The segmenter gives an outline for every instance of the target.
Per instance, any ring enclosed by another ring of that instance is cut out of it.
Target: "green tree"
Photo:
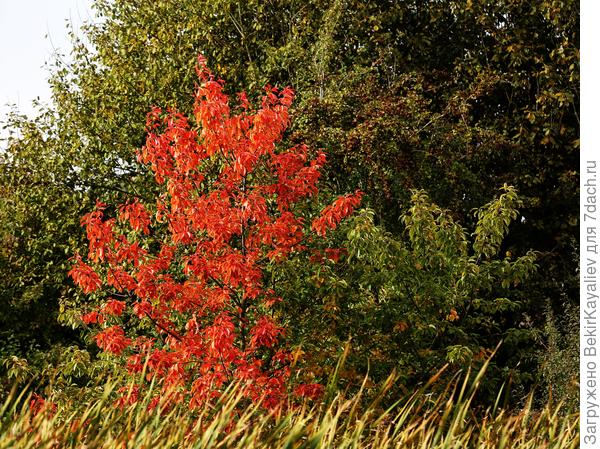
[[[374,382],[382,382],[394,369],[400,377],[400,384],[408,388],[425,381],[447,362],[454,368],[446,372],[450,376],[470,363],[482,364],[502,341],[484,388],[494,400],[501,384],[509,379],[522,386],[533,380],[527,361],[536,357],[531,343],[539,336],[525,306],[529,280],[536,269],[537,253],[530,251],[520,257],[501,250],[510,225],[517,217],[517,208],[522,204],[513,188],[505,185],[501,196],[475,211],[476,223],[472,234],[453,219],[450,212],[435,205],[423,191],[413,191],[410,207],[402,219],[404,230],[401,236],[394,235],[374,223],[375,213],[370,209],[365,209],[349,222],[341,241],[349,253],[338,263],[325,258],[321,266],[307,275],[298,264],[288,264],[279,275],[282,283],[299,298],[294,311],[286,313],[295,319],[288,324],[298,333],[295,338],[303,352],[313,354],[316,365],[332,367],[336,362],[337,349],[350,339],[352,348],[343,377],[349,384],[360,385],[370,364],[369,374]]]

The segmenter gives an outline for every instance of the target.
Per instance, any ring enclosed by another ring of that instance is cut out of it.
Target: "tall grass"
[[[504,410],[497,404],[485,410],[478,409],[473,402],[483,371],[473,375],[469,373],[449,384],[447,388],[434,394],[430,388],[435,379],[409,397],[386,409],[380,407],[382,395],[394,385],[390,380],[381,393],[365,405],[363,390],[349,399],[331,389],[321,403],[287,408],[285,412],[266,412],[258,403],[248,403],[234,386],[224,393],[217,404],[191,411],[183,405],[169,406],[168,400],[163,400],[152,411],[148,410],[151,394],[138,402],[121,409],[114,407],[113,387],[108,385],[100,398],[71,409],[67,407],[32,414],[27,393],[14,390],[4,402],[0,410],[0,448],[86,448],[137,448],[287,448],[370,448],[374,449],[403,448],[461,449],[465,448],[498,449],[574,449],[579,447],[578,413],[565,413],[560,406],[546,405],[542,410],[533,410],[531,399],[518,411]]]

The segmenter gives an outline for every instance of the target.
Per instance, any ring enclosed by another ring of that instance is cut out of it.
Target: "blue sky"
[[[91,0],[0,0],[0,122],[4,119],[10,108],[5,103],[15,103],[20,111],[29,115],[35,114],[31,104],[32,100],[38,97],[45,102],[50,101],[50,90],[47,83],[49,73],[45,65],[56,51],[68,56],[71,48],[67,33],[67,22],[72,22],[77,30],[81,23],[92,18]]]

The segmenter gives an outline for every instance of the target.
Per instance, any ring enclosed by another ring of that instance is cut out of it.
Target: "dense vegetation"
[[[426,448],[536,449],[542,447],[552,449],[574,449],[579,447],[578,416],[548,404],[538,410],[534,409],[530,399],[518,413],[510,413],[495,404],[484,411],[474,408],[473,401],[482,372],[454,381],[436,400],[431,397],[431,385],[425,386],[392,407],[383,408],[379,397],[366,406],[360,404],[363,398],[360,393],[348,399],[339,393],[312,407],[306,405],[283,413],[266,414],[258,405],[239,407],[242,395],[233,385],[213,407],[204,406],[193,413],[183,406],[172,407],[165,400],[148,412],[151,394],[122,410],[113,408],[108,398],[114,384],[105,385],[101,397],[89,401],[75,413],[68,415],[40,402],[39,398],[32,398],[37,415],[33,415],[23,398],[9,397],[0,410],[0,447],[79,448],[171,448],[175,447],[206,448],[370,448],[377,449],[400,448]]]
[[[361,398],[338,402],[289,418],[282,426],[261,420],[262,438],[287,438],[302,421],[332,438],[359,438],[350,416],[340,434],[321,424],[355,404],[366,407],[392,374],[395,382],[380,398],[386,408],[419,388],[443,366],[442,383],[449,383],[466,366],[482,367],[497,347],[475,396],[457,415],[471,407],[482,412],[499,400],[510,410],[523,407],[529,397],[551,427],[559,424],[555,400],[565,400],[564,411],[577,404],[577,342],[578,292],[579,7],[577,1],[476,1],[252,0],[178,1],[94,0],[97,17],[74,41],[69,64],[57,55],[51,73],[54,104],[34,119],[14,114],[5,123],[10,134],[0,158],[0,395],[26,385],[65,408],[54,417],[38,417],[36,430],[69,425],[69,397],[96,404],[95,413],[117,397],[101,397],[105,382],[127,383],[126,353],[107,354],[89,315],[109,299],[108,294],[77,287],[69,276],[75,254],[88,254],[90,216],[97,202],[131,208],[103,207],[107,221],[129,213],[129,237],[143,233],[138,204],[145,204],[153,214],[164,187],[148,167],[157,161],[135,157],[152,140],[175,125],[167,120],[153,129],[150,111],[178,111],[191,125],[192,140],[205,139],[210,123],[198,118],[196,90],[207,82],[198,78],[198,55],[203,54],[217,78],[225,79],[222,95],[246,91],[249,105],[260,106],[265,85],[295,90],[273,153],[280,155],[293,148],[306,164],[318,158],[321,175],[307,198],[289,210],[306,221],[307,239],[282,249],[270,241],[283,257],[259,266],[274,292],[256,294],[269,305],[246,306],[240,301],[239,338],[231,346],[245,353],[244,329],[268,316],[272,321],[268,340],[285,346],[287,370],[308,385],[327,385],[345,346],[349,348],[336,385],[351,395],[362,389]],[[170,350],[175,329],[186,325],[182,314],[162,321],[150,312],[137,324],[132,313],[119,317],[125,339],[142,333]],[[479,431],[499,432],[509,422],[530,417],[503,411],[500,424],[495,411],[458,439]],[[144,248],[154,255],[170,237],[167,226],[154,225]],[[246,226],[228,236],[228,249],[245,252]],[[281,190],[264,201],[270,220],[281,216]],[[364,193],[355,213],[333,199],[357,191]],[[228,162],[210,159],[201,166],[209,180],[225,170]],[[334,214],[344,208],[330,228],[309,225],[319,212]],[[252,355],[261,366],[270,368],[276,353],[269,346]],[[430,418],[415,441],[433,437],[437,420]],[[162,432],[138,413],[134,429]],[[129,307],[142,297],[132,288],[132,296],[118,299]],[[223,286],[244,296],[248,285],[230,284]],[[268,169],[261,169],[256,179],[266,184]],[[224,278],[222,273],[207,286],[214,290]],[[88,234],[81,229],[80,218],[87,214]],[[243,111],[245,102],[242,98],[231,110]],[[176,259],[190,256],[178,245]],[[184,285],[175,268],[168,274]],[[246,225],[268,222],[255,216]],[[197,191],[212,194],[208,182]],[[215,229],[195,228],[197,236]],[[6,408],[20,403],[11,395]],[[25,426],[29,418],[21,416],[18,426]],[[296,232],[288,221],[285,233]]]

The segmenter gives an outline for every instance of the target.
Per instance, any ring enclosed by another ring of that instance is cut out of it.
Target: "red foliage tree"
[[[139,162],[149,165],[163,191],[154,204],[143,204],[138,198],[118,207],[114,218],[107,218],[107,205],[98,202],[96,208],[81,219],[89,241],[88,261],[77,255],[70,275],[85,293],[98,292],[104,299],[102,306],[82,316],[83,322],[103,327],[94,338],[101,349],[127,358],[127,370],[133,374],[141,372],[146,361],[148,375],[157,377],[165,389],[176,385],[193,406],[218,395],[231,381],[241,381],[245,395],[253,400],[263,400],[267,407],[276,406],[287,396],[291,356],[283,341],[285,330],[273,315],[273,305],[282,300],[263,277],[265,265],[305,252],[314,232],[321,236],[333,228],[360,203],[361,192],[338,198],[310,223],[299,212],[301,203],[318,192],[317,183],[326,156],[320,151],[311,158],[309,149],[301,144],[284,150],[277,147],[289,122],[289,109],[293,99],[293,90],[267,87],[259,109],[253,110],[245,94],[239,94],[239,105],[233,110],[223,89],[223,81],[215,79],[201,56],[197,70],[200,81],[194,111],[197,127],[193,127],[181,113],[154,108],[147,116],[147,143],[138,153]],[[151,336],[127,335],[122,323],[125,316],[129,321],[135,317],[154,328]],[[301,396],[317,397],[322,388],[317,384],[301,385],[292,390]]]

